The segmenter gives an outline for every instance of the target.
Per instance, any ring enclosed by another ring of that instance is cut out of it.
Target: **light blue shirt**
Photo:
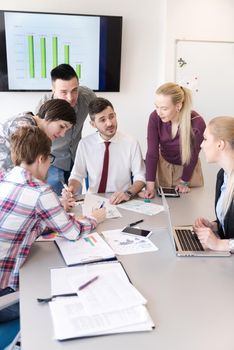
[[[225,234],[224,226],[224,222],[223,205],[224,197],[227,186],[227,181],[228,177],[226,173],[224,171],[224,179],[223,183],[221,187],[221,193],[216,205],[216,212],[218,219],[222,226],[224,234]]]

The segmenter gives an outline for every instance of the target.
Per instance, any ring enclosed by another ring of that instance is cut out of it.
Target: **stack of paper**
[[[78,297],[58,297],[50,303],[50,307],[54,326],[55,338],[61,340],[87,336],[93,336],[102,334],[121,333],[136,331],[150,331],[154,326],[153,322],[145,306],[146,300],[129,281],[127,276],[121,264],[117,262],[100,263],[66,268],[55,269],[51,270],[51,275],[52,295],[66,294],[78,291]],[[95,275],[96,279],[88,285],[87,281],[93,280]],[[85,288],[79,290],[79,287],[86,284]]]
[[[105,241],[97,232],[95,232],[88,235],[84,235],[76,241],[70,241],[63,238],[58,237],[55,241],[58,246],[63,257],[65,261],[68,266],[96,261],[99,261],[113,259],[115,258],[115,254],[108,244]]]

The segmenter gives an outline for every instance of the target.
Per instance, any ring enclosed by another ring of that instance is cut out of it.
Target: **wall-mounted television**
[[[51,89],[50,72],[53,68],[62,63],[69,63],[75,70],[80,80],[81,85],[87,86],[95,91],[119,91],[120,85],[121,48],[122,34],[122,16],[116,16],[89,15],[71,14],[49,13],[22,12],[16,11],[0,11],[0,91],[47,91]]]

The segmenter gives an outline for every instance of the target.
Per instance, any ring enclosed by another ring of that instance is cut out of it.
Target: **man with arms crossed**
[[[116,114],[112,105],[108,100],[98,97],[93,100],[89,105],[89,114],[91,119],[90,124],[98,130],[93,134],[89,135],[81,140],[78,147],[74,165],[69,180],[69,184],[68,191],[64,191],[64,195],[69,195],[67,192],[74,194],[80,189],[83,179],[88,176],[89,186],[89,192],[93,193],[104,192],[114,192],[109,200],[113,204],[117,204],[123,201],[127,201],[139,192],[145,186],[145,168],[139,144],[135,139],[128,135],[123,134],[117,130],[117,123]],[[107,169],[107,178],[105,187],[101,186],[105,160],[105,154],[106,146],[108,147],[109,157]]]
[[[68,131],[63,139],[55,140],[52,145],[52,153],[55,157],[54,165],[50,167],[48,175],[48,182],[59,196],[60,195],[63,187],[62,183],[67,181],[68,178],[73,165],[78,144],[80,140],[84,122],[88,113],[88,106],[90,101],[95,98],[94,92],[87,87],[79,86],[79,79],[74,69],[69,64],[61,64],[53,69],[51,72],[52,88],[52,92],[45,95],[43,97],[40,101],[37,110],[46,101],[55,98],[66,100],[74,108],[76,115],[76,124],[72,129]]]

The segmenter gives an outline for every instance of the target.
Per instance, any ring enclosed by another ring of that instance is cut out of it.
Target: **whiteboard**
[[[227,115],[234,116],[234,42],[205,41],[187,40],[176,40],[176,62],[175,81],[181,85],[190,88],[193,92],[193,105],[195,110],[205,118],[206,122],[217,116]]]

